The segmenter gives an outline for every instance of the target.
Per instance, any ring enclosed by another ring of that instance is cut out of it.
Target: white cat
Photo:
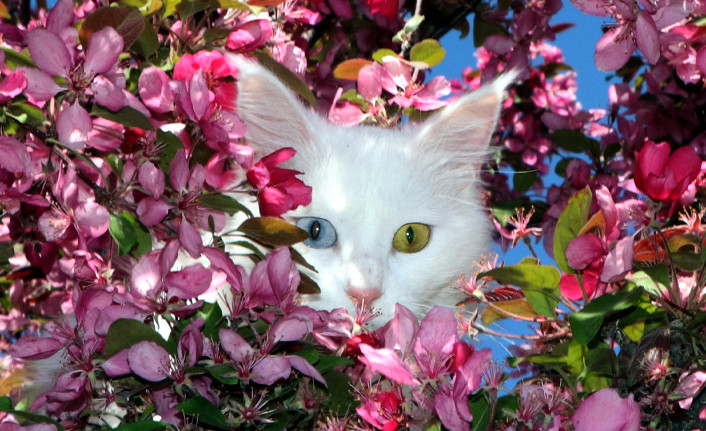
[[[239,116],[247,125],[246,143],[255,149],[256,159],[283,147],[293,147],[298,154],[284,166],[303,172],[300,178],[313,189],[311,204],[285,214],[284,218],[310,233],[310,239],[295,247],[318,272],[311,275],[321,287],[321,294],[302,296],[303,302],[313,308],[328,309],[344,306],[352,313],[360,300],[380,311],[381,315],[374,323],[380,325],[392,317],[395,303],[400,303],[422,317],[433,305],[454,306],[463,296],[449,284],[461,274],[470,274],[474,263],[488,248],[491,229],[486,211],[480,203],[479,170],[489,152],[488,145],[498,117],[504,88],[513,81],[516,73],[508,73],[491,84],[458,99],[423,123],[387,129],[371,126],[342,127],[332,124],[303,106],[277,78],[259,65],[237,60],[240,70],[237,107]]]

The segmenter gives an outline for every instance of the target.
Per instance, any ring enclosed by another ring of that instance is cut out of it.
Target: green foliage
[[[554,235],[554,255],[556,263],[560,270],[566,273],[575,273],[574,269],[569,267],[565,252],[569,242],[578,236],[578,234],[588,220],[590,206],[592,199],[592,193],[587,186],[585,189],[578,192],[570,198],[565,208],[558,219]]]

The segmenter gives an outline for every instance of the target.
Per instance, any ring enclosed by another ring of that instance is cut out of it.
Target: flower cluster
[[[576,76],[552,41],[567,25],[549,23],[562,6],[561,0],[478,2],[473,13],[477,63],[458,80],[428,73],[445,58],[438,30],[448,30],[460,12],[446,5],[377,0],[186,2],[131,1],[110,6],[96,0],[60,0],[48,11],[0,6],[0,357],[0,429],[101,429],[136,424],[147,429],[317,428],[322,429],[441,429],[697,429],[706,418],[703,323],[706,316],[706,227],[702,224],[706,177],[703,101],[706,97],[705,1],[570,0],[580,11],[614,20],[596,46],[596,67],[616,73],[604,110],[583,110],[576,96]],[[332,121],[346,125],[369,123],[384,128],[419,119],[503,72],[520,69],[519,81],[508,89],[494,142],[497,155],[482,169],[484,203],[490,208],[504,248],[525,245],[532,256],[512,265],[488,258],[455,285],[468,296],[466,314],[435,306],[421,321],[401,304],[385,326],[369,330],[370,311],[317,310],[301,305],[297,294],[317,289],[297,270],[302,258],[287,247],[305,238],[279,216],[311,201],[311,189],[285,163],[297,154],[289,147],[255,157],[237,110],[239,69],[233,55],[258,59]],[[473,345],[480,333],[524,340],[504,362],[492,361],[491,351]],[[491,324],[506,318],[527,323],[530,335],[497,332]],[[236,248],[254,261],[251,271],[235,264],[226,251]],[[235,231],[224,229],[233,215],[245,220]],[[534,251],[532,237],[544,243],[545,254]],[[525,377],[513,387],[505,387],[509,377]]]

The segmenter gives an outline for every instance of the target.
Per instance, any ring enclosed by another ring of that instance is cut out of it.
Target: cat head
[[[319,295],[302,295],[302,302],[315,308],[330,309],[343,306],[352,311],[361,300],[383,314],[373,323],[382,324],[391,317],[397,302],[421,316],[435,305],[454,306],[463,296],[449,284],[463,274],[471,274],[475,263],[488,248],[491,229],[486,211],[480,204],[479,170],[488,152],[488,145],[498,117],[504,88],[514,77],[507,76],[486,87],[460,98],[421,124],[386,129],[370,126],[343,127],[332,124],[304,107],[278,79],[262,67],[240,60],[238,114],[247,125],[246,142],[256,150],[256,159],[283,147],[293,147],[298,153],[286,166],[304,173],[299,177],[313,189],[311,204],[285,214],[284,218],[310,233],[310,239],[295,247],[318,272],[311,275],[322,289]]]

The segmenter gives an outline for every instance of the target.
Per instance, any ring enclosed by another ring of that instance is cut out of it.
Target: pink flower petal
[[[108,377],[116,377],[125,375],[131,373],[129,365],[128,360],[129,349],[125,349],[114,355],[100,365],[102,367]]]
[[[357,85],[358,91],[363,98],[369,101],[372,101],[381,96],[382,92],[382,88],[379,75],[376,68],[369,66],[362,67],[358,74]]]
[[[384,331],[384,336],[385,347],[394,350],[407,351],[413,347],[413,340],[416,335],[419,324],[418,320],[415,314],[405,307],[399,304],[395,304],[395,313],[393,318],[386,327]]]
[[[563,274],[560,280],[560,293],[567,298],[574,300],[583,300],[583,293],[577,279],[577,276],[573,274]],[[582,280],[584,288],[588,297],[591,298],[597,287],[598,281],[598,274],[593,271],[584,271]]]
[[[75,16],[74,13],[74,5],[72,0],[60,0],[53,7],[47,18],[46,29],[58,35],[63,30],[72,24]]]
[[[566,257],[571,268],[578,270],[583,270],[603,258],[605,252],[602,241],[593,233],[588,233],[577,237],[570,241],[566,249]]]
[[[174,107],[175,95],[169,83],[169,78],[164,71],[154,66],[152,66],[143,70],[138,81],[139,95],[145,105],[150,109],[159,113],[164,113],[173,111]]]
[[[136,212],[140,221],[147,227],[155,226],[161,222],[165,218],[172,206],[168,205],[162,198],[158,199],[155,199],[151,197],[146,197],[139,201]]]
[[[138,293],[143,296],[152,296],[156,290],[162,286],[162,271],[160,267],[160,256],[159,251],[153,251],[142,256],[136,265],[132,268],[131,275],[131,287],[133,291]]]
[[[22,93],[27,86],[27,80],[23,70],[17,70],[7,75],[0,83],[0,103],[6,103],[16,96]]]
[[[8,171],[19,173],[24,172],[31,162],[31,158],[27,150],[27,147],[15,139],[7,136],[0,136],[0,153],[3,157],[0,157],[0,166]]]
[[[448,355],[452,352],[454,343],[458,340],[457,324],[457,320],[454,312],[450,309],[445,307],[435,306],[421,321],[417,334],[417,345],[429,352],[433,352],[438,355]],[[415,352],[419,349],[415,345]]]
[[[113,111],[116,111],[128,105],[128,101],[124,91],[124,83],[119,83],[115,82],[103,75],[100,75],[95,77],[91,85],[91,90],[93,91],[94,99],[98,104],[107,108]]]
[[[659,32],[651,15],[645,11],[641,11],[637,16],[635,34],[637,45],[640,50],[650,64],[654,64],[659,60],[661,47],[659,37]]]
[[[123,52],[124,44],[123,39],[116,30],[108,26],[91,35],[85,58],[84,67],[86,74],[100,74],[108,71],[117,64],[119,55]]]
[[[268,331],[273,342],[288,341],[296,341],[301,339],[305,335],[309,333],[313,330],[313,325],[310,320],[302,316],[293,315],[279,320]]]
[[[241,53],[247,53],[252,51],[265,44],[272,36],[272,26],[269,20],[259,19],[250,21],[238,26],[228,37],[226,44],[226,48],[231,51]]]
[[[255,351],[242,337],[233,330],[224,328],[219,330],[219,335],[221,348],[235,361],[240,362],[244,361],[245,359],[254,355]]]
[[[153,382],[158,382],[170,376],[170,364],[171,360],[167,351],[156,343],[149,341],[143,341],[129,348],[127,359],[132,372],[146,380]]]
[[[614,389],[609,388],[605,388],[596,392],[584,399],[572,419],[576,431],[594,431],[599,429],[602,431],[640,431],[640,407],[633,399],[632,395],[625,399],[621,397]]]
[[[414,386],[420,384],[414,378],[408,366],[403,362],[395,351],[388,348],[376,349],[366,344],[360,344],[359,347],[363,355],[358,359],[372,370],[380,373],[386,377],[398,383]]]
[[[633,238],[630,236],[620,239],[613,249],[608,254],[605,259],[603,269],[600,276],[600,280],[606,283],[614,281],[623,277],[626,273],[632,269],[633,265],[634,248],[633,247]]]
[[[202,71],[197,71],[191,78],[189,88],[189,96],[195,117],[194,120],[201,120],[206,114],[209,107],[211,96],[206,79]]]
[[[45,101],[51,99],[54,95],[63,90],[63,88],[59,86],[49,74],[38,69],[32,68],[18,68],[18,70],[22,70],[27,80],[27,87],[25,90],[25,94],[31,99],[35,101]]]
[[[74,104],[64,109],[59,113],[56,124],[57,133],[60,142],[70,148],[76,150],[80,150],[86,146],[88,138],[88,133],[93,129],[93,123],[87,111],[76,101]]]
[[[165,277],[164,282],[168,289],[168,295],[177,297],[186,300],[195,298],[203,293],[209,288],[212,277],[211,271],[205,268],[200,264],[197,263],[175,272],[171,272]]]
[[[597,68],[602,71],[607,72],[615,71],[621,68],[629,59],[635,50],[636,46],[634,41],[630,34],[622,34],[628,30],[621,26],[614,26],[605,33],[597,43],[594,58]]]
[[[67,76],[73,64],[70,54],[65,44],[59,36],[43,28],[35,28],[26,34],[25,39],[31,58],[41,70],[53,76]]]
[[[64,347],[64,343],[62,341],[52,338],[35,338],[23,337],[9,347],[11,356],[27,360],[37,360],[49,358],[55,354]]]
[[[182,220],[177,230],[178,238],[182,248],[188,252],[190,256],[196,259],[200,256],[201,249],[203,245],[201,237],[197,229],[190,224],[182,214]]]
[[[256,363],[252,370],[253,375],[252,380],[257,383],[268,386],[271,385],[280,379],[285,379],[289,377],[291,373],[291,364],[288,358],[280,356],[266,356]]]
[[[302,357],[294,355],[291,355],[286,357],[288,359],[291,366],[301,373],[305,375],[313,378],[327,387],[326,381],[315,367]]]
[[[88,201],[76,208],[74,212],[74,217],[78,227],[81,232],[93,238],[96,238],[104,234],[108,230],[110,223],[110,215],[106,208],[93,201]]]
[[[187,185],[190,175],[189,167],[184,149],[178,149],[170,165],[169,174],[170,185],[176,192],[182,192]]]
[[[141,185],[150,192],[155,199],[160,197],[164,193],[165,185],[164,173],[150,161],[147,161],[142,164],[138,170],[138,179]]]

